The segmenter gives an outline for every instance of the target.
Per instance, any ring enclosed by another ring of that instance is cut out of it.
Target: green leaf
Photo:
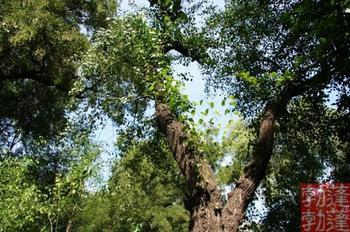
[[[225,98],[221,101],[221,105],[224,106],[226,103],[226,98]]]
[[[155,90],[155,86],[154,85],[150,85],[148,89],[149,89],[150,92],[154,92],[152,91]]]
[[[207,116],[209,112],[209,111],[208,107],[204,112],[201,113],[205,116]]]
[[[187,14],[182,11],[181,11],[177,13],[177,18],[183,20],[187,20],[188,18]]]

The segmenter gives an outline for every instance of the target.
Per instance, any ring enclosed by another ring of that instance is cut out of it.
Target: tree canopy
[[[149,0],[144,8],[122,13],[118,9],[118,3],[112,0],[81,1],[24,0],[0,0],[0,174],[0,231],[246,231],[300,231],[299,183],[319,183],[327,181],[350,182],[350,107],[349,103],[350,45],[350,0],[252,1],[228,0],[222,10],[209,1]],[[206,85],[207,95],[221,94],[223,111],[219,113],[214,102],[208,102],[208,108],[198,112],[206,104],[193,102],[181,89],[191,78],[189,74],[176,75],[175,62],[187,66],[193,62],[199,63]],[[107,153],[96,140],[95,133],[107,119],[111,121],[117,134],[114,148],[117,154],[111,167],[111,175],[106,184],[92,191],[92,182],[98,182],[98,161]],[[226,129],[219,127],[209,117],[209,110],[231,119]]]

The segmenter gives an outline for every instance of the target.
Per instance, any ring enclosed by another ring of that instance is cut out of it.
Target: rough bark
[[[179,166],[182,173],[186,180],[188,186],[189,194],[185,200],[186,207],[190,212],[191,217],[190,226],[190,231],[196,232],[209,231],[237,231],[244,217],[246,208],[252,195],[261,181],[265,177],[268,162],[272,153],[274,124],[276,117],[276,111],[272,104],[266,106],[265,113],[260,128],[260,134],[252,155],[252,160],[249,165],[245,168],[245,174],[237,181],[235,190],[229,196],[227,204],[223,209],[223,204],[213,172],[211,168],[202,155],[196,152],[195,148],[190,148],[185,142],[188,138],[183,131],[183,125],[177,121],[170,108],[167,104],[157,102],[156,107],[156,117],[159,130],[165,135],[172,153]]]
[[[196,149],[189,146],[184,142],[189,139],[183,131],[183,125],[176,118],[167,104],[158,102],[156,104],[156,117],[159,130],[165,135],[171,151],[187,183],[188,189],[188,193],[185,200],[185,205],[191,216],[190,223],[190,231],[197,232],[202,232],[206,231],[210,232],[223,231],[221,219],[222,201],[213,172],[210,166],[200,153]]]
[[[66,232],[70,232],[72,227],[73,222],[72,219],[69,219],[66,229]]]
[[[273,145],[274,126],[276,118],[276,109],[273,104],[268,104],[265,108],[265,112],[260,125],[259,137],[253,149],[251,161],[245,168],[244,173],[235,184],[235,189],[229,193],[227,204],[223,211],[223,222],[225,231],[238,231],[240,225],[244,219],[245,211],[253,194],[261,181],[266,175],[267,166],[272,155]]]

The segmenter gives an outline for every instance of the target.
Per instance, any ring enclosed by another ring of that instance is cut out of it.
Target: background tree
[[[108,188],[90,195],[87,203],[79,216],[79,220],[74,229],[78,231],[188,231],[188,214],[183,205],[182,201],[184,188],[184,184],[175,162],[171,156],[163,139],[154,133],[153,137],[138,141],[133,140],[128,148],[120,154],[120,158],[114,163],[111,177],[108,182]]]
[[[94,163],[100,152],[97,146],[90,143],[88,136],[79,134],[74,137],[73,140],[60,140],[60,146],[55,148],[56,152],[59,153],[59,162],[44,163],[38,157],[39,154],[28,154],[24,157],[10,157],[1,159],[0,162],[2,178],[0,182],[0,231],[71,231],[72,225],[77,218],[86,194],[86,181],[95,174]],[[46,144],[43,140],[41,144],[36,144],[36,149],[47,152],[52,144]],[[49,157],[55,153],[48,153],[39,155],[39,157]]]
[[[88,36],[82,32],[82,28],[91,33],[98,27],[106,25],[106,17],[114,14],[115,8],[115,1],[35,1],[29,0],[23,1],[0,1],[0,131],[0,161],[4,178],[1,183],[1,221],[0,231],[69,231],[69,224],[75,216],[79,202],[85,189],[84,183],[89,173],[85,169],[95,160],[91,156],[92,145],[88,143],[88,137],[80,138],[82,131],[88,132],[86,124],[73,128],[72,117],[68,93],[74,81],[77,77],[77,69],[80,57],[88,47]],[[85,146],[84,155],[78,152],[78,145]]]

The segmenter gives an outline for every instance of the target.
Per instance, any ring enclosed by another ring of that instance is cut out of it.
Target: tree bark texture
[[[189,194],[185,198],[185,205],[191,216],[190,223],[190,230],[194,232],[213,231],[222,231],[222,202],[220,193],[217,187],[217,184],[211,168],[205,159],[195,149],[189,146],[184,142],[189,139],[183,131],[183,124],[177,121],[169,106],[166,103],[156,102],[156,117],[159,130],[164,134],[169,145],[171,151],[187,183],[188,190]]]
[[[245,169],[244,174],[236,183],[236,187],[229,195],[228,201],[225,208],[218,188],[213,171],[202,155],[197,152],[195,148],[191,148],[184,143],[188,139],[183,130],[183,125],[177,121],[168,104],[158,102],[156,105],[156,117],[159,130],[165,135],[171,151],[180,168],[181,171],[184,176],[188,186],[189,194],[185,200],[185,206],[189,211],[191,216],[190,223],[190,231],[197,232],[205,232],[238,231],[239,226],[244,218],[245,212],[253,194],[260,182],[265,177],[268,162],[272,154],[273,142],[273,135],[275,118],[275,111],[272,105],[266,107],[264,116],[261,123],[259,138],[254,148],[251,161]]]
[[[276,111],[274,106],[269,104],[265,108],[265,112],[260,125],[259,138],[254,146],[250,163],[245,168],[244,173],[235,184],[235,189],[228,194],[228,200],[226,206],[223,211],[223,222],[225,231],[238,231],[240,225],[244,219],[245,211],[256,189],[261,181],[266,175],[267,166],[272,155],[274,136],[274,126],[276,118]]]

